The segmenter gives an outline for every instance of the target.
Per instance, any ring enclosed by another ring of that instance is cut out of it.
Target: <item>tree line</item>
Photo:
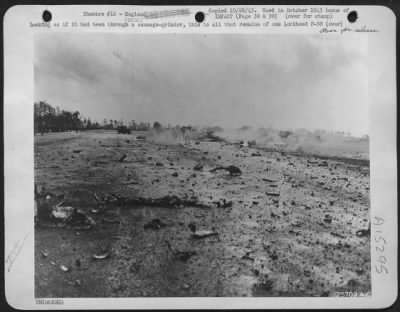
[[[34,134],[38,133],[42,134],[50,132],[64,132],[69,131],[92,130],[96,129],[113,130],[119,127],[126,127],[132,130],[143,131],[147,131],[152,128],[158,130],[162,128],[162,125],[158,122],[154,122],[153,126],[149,123],[141,122],[137,123],[133,120],[129,122],[129,125],[125,125],[122,121],[103,119],[102,125],[98,122],[82,116],[79,111],[72,111],[62,110],[58,107],[54,107],[44,101],[40,101],[35,103],[34,104]]]

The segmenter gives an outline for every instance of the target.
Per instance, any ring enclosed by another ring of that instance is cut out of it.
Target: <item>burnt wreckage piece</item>
[[[202,208],[212,208],[204,204],[195,199],[183,199],[175,195],[167,195],[167,196],[156,198],[135,197],[125,198],[119,196],[115,203],[118,204],[137,206],[162,207],[173,207],[188,206]]]
[[[242,172],[241,171],[238,167],[232,165],[224,167],[225,166],[219,166],[210,170],[210,172],[214,172],[218,170],[224,170],[228,171],[231,176],[234,176],[241,175]]]

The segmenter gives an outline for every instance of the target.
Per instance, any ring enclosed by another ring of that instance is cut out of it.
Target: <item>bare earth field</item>
[[[370,292],[370,236],[356,235],[356,231],[368,229],[370,218],[369,161],[334,157],[318,157],[246,147],[220,142],[192,141],[190,145],[157,143],[135,140],[136,136],[147,133],[119,134],[112,132],[91,131],[80,133],[58,133],[35,137],[35,181],[39,188],[45,186],[50,206],[57,204],[56,196],[64,195],[64,205],[80,209],[95,221],[96,225],[87,230],[66,226],[62,227],[51,221],[41,222],[35,227],[35,297],[109,297],[262,296],[334,296],[337,291]],[[118,199],[142,198],[157,199],[167,195],[175,195],[182,199],[195,198],[198,206],[179,204],[174,206],[140,205]],[[219,234],[201,238],[193,237],[190,227],[191,222],[199,230],[211,230]],[[215,167],[231,165],[241,168],[241,176],[232,176],[225,170],[209,171]],[[105,259],[93,259],[94,254],[106,254]],[[193,169],[200,161],[204,166],[199,170]],[[144,226],[153,220],[153,226]]]

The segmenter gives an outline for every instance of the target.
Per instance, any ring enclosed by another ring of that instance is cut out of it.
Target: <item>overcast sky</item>
[[[237,127],[244,125],[259,127],[323,129],[350,132],[356,135],[368,134],[368,94],[367,45],[361,35],[314,35],[274,35],[256,34],[252,35],[224,34],[207,35],[197,34],[146,34],[89,34],[53,33],[49,34],[37,34],[35,38],[35,101],[43,100],[62,109],[79,110],[83,115],[99,121],[104,119],[131,120],[152,122],[157,120],[164,124],[219,125],[225,127]]]

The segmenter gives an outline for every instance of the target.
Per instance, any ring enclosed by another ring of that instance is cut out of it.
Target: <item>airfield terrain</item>
[[[308,153],[303,149],[289,151],[270,148],[260,145],[247,146],[229,142],[197,139],[185,145],[183,141],[168,142],[150,139],[136,139],[148,133],[118,134],[112,131],[88,131],[76,133],[53,133],[35,136],[35,182],[41,195],[37,209],[56,209],[61,206],[75,208],[81,217],[88,217],[81,224],[41,218],[35,228],[35,297],[93,297],[278,296],[335,296],[336,291],[371,292],[370,238],[368,232],[370,217],[370,179],[368,159],[350,151],[347,155],[335,155],[331,150],[326,154]],[[229,174],[228,165],[241,169],[239,174]]]

